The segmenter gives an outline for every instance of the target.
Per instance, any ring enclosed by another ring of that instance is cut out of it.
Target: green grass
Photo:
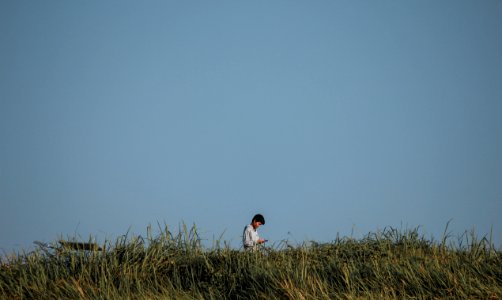
[[[146,238],[125,235],[114,242],[105,242],[98,251],[77,251],[66,248],[54,241],[49,247],[42,246],[34,252],[16,255],[2,261],[0,268],[0,299],[409,299],[413,298],[424,299],[444,298],[457,299],[502,299],[502,254],[485,238],[479,240],[472,234],[462,236],[456,244],[447,244],[451,238],[447,237],[437,242],[426,239],[418,234],[418,229],[401,231],[391,228],[378,233],[372,233],[361,239],[339,238],[330,243],[318,243],[312,242],[293,247],[284,243],[252,253],[232,249],[216,241],[211,249],[204,248],[195,228],[183,227],[178,233],[174,234],[165,227],[158,236],[152,236],[150,227]]]

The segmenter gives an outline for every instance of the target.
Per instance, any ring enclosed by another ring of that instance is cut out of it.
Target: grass
[[[418,229],[401,231],[389,228],[377,233],[371,233],[362,239],[338,238],[330,243],[318,243],[312,242],[293,247],[284,242],[274,248],[265,248],[253,253],[232,249],[217,242],[210,250],[202,247],[196,228],[184,227],[174,235],[166,226],[156,237],[148,229],[146,238],[125,235],[112,242],[106,242],[93,250],[85,251],[75,251],[55,242],[48,245],[41,245],[33,252],[15,255],[1,262],[0,269],[0,299],[409,299],[413,298],[424,299],[446,298],[453,299],[502,299],[502,254],[485,238],[479,240],[472,234],[465,234],[455,245],[446,243],[452,238],[446,237],[438,242],[428,240],[418,234]]]

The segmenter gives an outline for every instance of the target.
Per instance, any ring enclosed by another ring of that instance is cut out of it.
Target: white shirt
[[[257,232],[253,227],[252,225],[248,225],[244,228],[243,239],[243,245],[245,250],[251,249],[255,249],[258,244],[259,236]]]

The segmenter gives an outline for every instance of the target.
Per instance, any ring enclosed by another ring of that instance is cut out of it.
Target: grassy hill
[[[486,239],[477,240],[475,236],[466,235],[455,245],[447,244],[448,238],[436,242],[425,239],[418,234],[418,230],[400,231],[390,228],[378,233],[370,234],[359,240],[348,238],[337,238],[334,242],[321,244],[313,242],[293,247],[284,242],[272,248],[265,248],[253,253],[240,251],[217,244],[210,249],[203,248],[195,228],[189,229],[185,228],[175,235],[166,228],[155,238],[150,232],[146,238],[124,236],[112,242],[82,250],[75,250],[77,244],[54,242],[49,245],[40,245],[38,249],[30,253],[20,254],[3,261],[0,266],[0,299],[404,299],[409,298],[502,299],[502,254]]]

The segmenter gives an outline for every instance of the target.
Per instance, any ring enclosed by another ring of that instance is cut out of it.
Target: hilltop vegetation
[[[195,228],[189,229],[185,228],[175,235],[166,228],[157,236],[153,237],[150,229],[147,238],[122,236],[113,243],[109,242],[92,249],[77,251],[57,242],[47,245],[42,245],[32,253],[20,254],[3,261],[0,267],[0,299],[361,299],[445,298],[464,299],[502,299],[502,254],[486,239],[477,240],[474,236],[464,235],[463,241],[454,245],[447,245],[447,237],[439,242],[430,241],[420,236],[417,230],[400,231],[390,228],[378,233],[370,234],[359,240],[348,238],[338,238],[330,243],[312,243],[291,247],[285,243],[253,253],[236,250],[216,243],[211,249],[203,249]]]

